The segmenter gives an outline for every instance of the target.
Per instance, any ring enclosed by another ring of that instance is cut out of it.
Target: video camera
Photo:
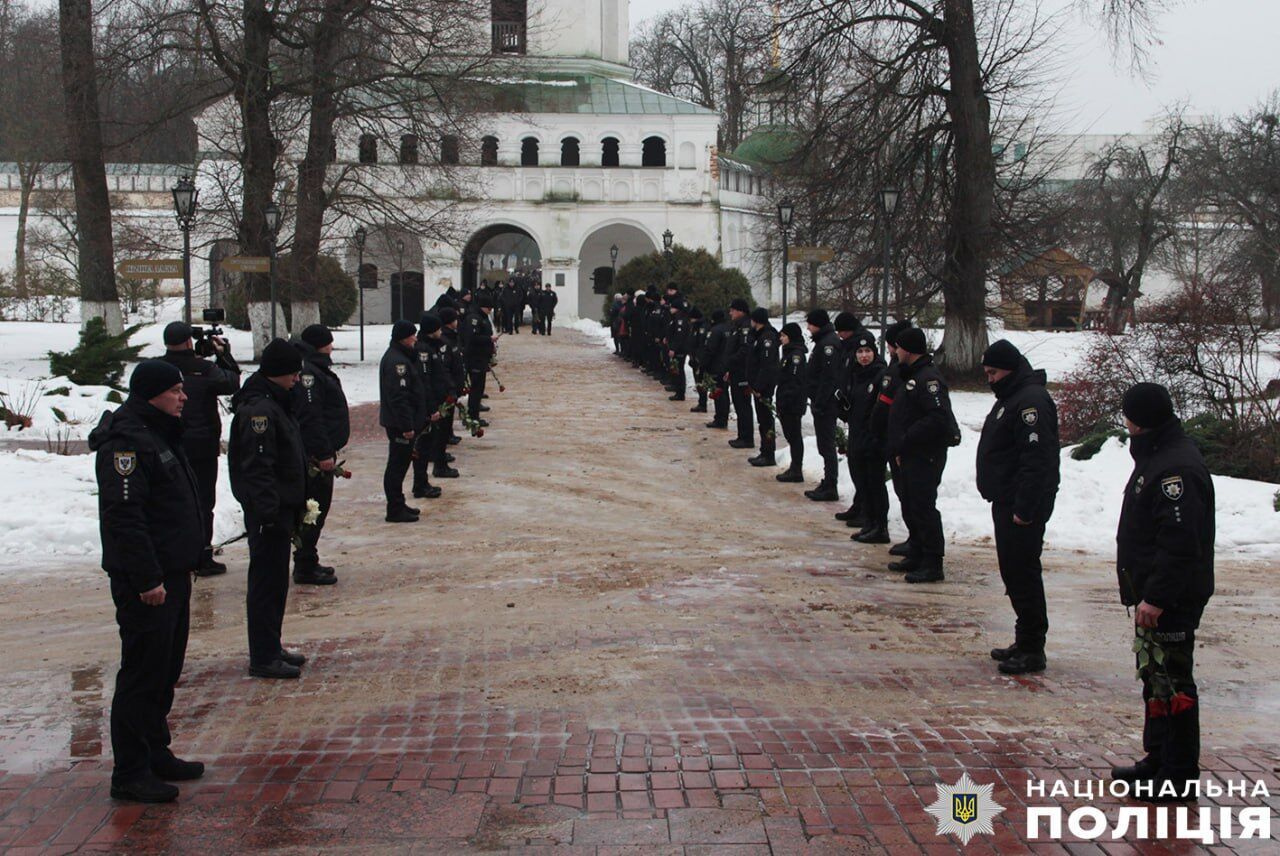
[[[219,325],[225,322],[225,310],[221,308],[205,308],[202,313],[204,322],[209,325],[208,329],[197,326],[192,326],[192,337],[194,344],[194,350],[197,355],[203,357],[213,357],[216,352],[212,340],[215,336],[225,341],[224,332]]]

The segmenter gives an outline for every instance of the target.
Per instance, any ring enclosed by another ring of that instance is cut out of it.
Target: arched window
[[[371,164],[375,164],[378,162],[377,139],[373,134],[361,134],[359,141],[359,151],[358,155],[360,163]]]
[[[578,138],[568,137],[561,142],[561,153],[560,162],[561,166],[570,166],[575,167],[580,165],[580,147]]]
[[[400,142],[399,163],[404,164],[412,165],[419,164],[418,138],[415,134],[406,134],[401,136]]]
[[[521,166],[538,166],[539,145],[537,139],[528,136],[521,141]]]
[[[481,166],[498,166],[498,149],[499,143],[498,138],[491,136],[482,137],[481,146],[480,162]]]
[[[642,140],[642,167],[666,167],[666,143],[661,137],[652,136]]]
[[[366,289],[376,289],[378,286],[378,267],[371,263],[366,263],[360,267],[358,274],[358,280],[359,288]]]
[[[459,140],[457,136],[453,135],[445,135],[441,137],[440,146],[440,163],[443,165],[456,165],[460,163],[459,146]]]
[[[601,165],[604,167],[618,167],[620,163],[619,151],[620,147],[618,139],[611,137],[607,137],[602,140],[602,148]]]
[[[687,141],[680,144],[678,166],[682,169],[695,168],[696,164],[696,148],[692,142]]]

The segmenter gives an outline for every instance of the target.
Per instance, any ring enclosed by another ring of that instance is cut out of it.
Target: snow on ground
[[[1111,552],[1124,489],[1133,466],[1127,446],[1113,438],[1089,461],[1072,460],[1069,447],[1061,452],[1061,486],[1046,536],[1048,547],[1104,554]],[[961,446],[949,450],[947,465],[939,492],[939,505],[948,541],[977,542],[991,538],[990,505],[976,491],[976,451],[982,427],[995,399],[990,393],[954,392],[950,397],[963,434]],[[1272,507],[1278,485],[1214,475],[1217,509],[1217,548],[1220,556],[1263,557],[1280,555],[1280,515]],[[1087,337],[1078,334],[1011,331],[1004,335],[1020,348],[1038,368],[1046,368],[1051,380],[1069,370],[1087,345]],[[810,487],[822,478],[822,460],[818,454],[810,415],[803,419],[805,435],[804,471]],[[612,348],[608,329],[586,318],[568,325],[599,340],[604,346]],[[905,536],[896,497],[890,490],[891,528],[897,536]],[[850,500],[854,489],[843,457],[839,475],[842,500]],[[780,468],[790,464],[786,442],[779,435],[777,456]],[[695,384],[689,372],[690,398]]]
[[[30,430],[0,433],[0,509],[0,573],[52,564],[59,556],[95,557],[99,548],[92,455],[61,456],[31,449],[5,448],[4,440],[21,439],[43,444],[50,438],[84,439],[105,410],[112,408],[106,387],[78,387],[61,378],[48,378],[47,351],[74,348],[79,324],[0,322],[0,390],[16,396],[41,384],[45,390]],[[1125,445],[1112,439],[1090,462],[1079,462],[1062,453],[1063,486],[1047,536],[1050,547],[1109,553],[1123,488],[1132,466]],[[984,393],[958,392],[952,395],[958,421],[965,430],[961,446],[951,450],[938,500],[949,540],[975,542],[990,537],[989,507],[974,488],[975,454],[980,429],[994,399]],[[1218,542],[1220,554],[1258,557],[1280,552],[1280,516],[1271,507],[1277,485],[1215,476],[1218,504]],[[365,360],[360,363],[358,327],[335,330],[335,362],[352,405],[378,400],[377,364],[390,338],[390,325],[365,326]],[[1070,369],[1088,343],[1085,336],[1067,333],[1013,332],[1005,334],[1053,378]],[[219,501],[215,522],[215,543],[237,536],[244,528],[238,504],[232,499],[225,466],[220,469]],[[180,315],[181,302],[170,300],[161,309],[158,322],[146,324],[132,341],[143,344],[142,357],[161,355],[163,325]],[[822,472],[810,417],[805,416],[805,477],[814,484]],[[608,330],[592,319],[581,319],[565,324],[611,348]],[[226,329],[234,353],[248,358],[252,347],[248,332]],[[839,489],[846,500],[852,495],[852,484],[842,460]],[[902,534],[895,498],[890,492],[896,534]],[[789,453],[780,437],[779,464],[786,466]],[[66,386],[66,395],[46,394]],[[65,423],[54,412],[55,406],[63,412]]]

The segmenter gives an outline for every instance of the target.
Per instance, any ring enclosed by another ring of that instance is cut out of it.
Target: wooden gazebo
[[[1085,304],[1088,286],[1097,275],[1094,270],[1060,247],[1053,247],[1039,252],[1020,253],[998,270],[996,276],[1001,298],[1001,311],[1009,329],[1078,329],[1086,325]]]

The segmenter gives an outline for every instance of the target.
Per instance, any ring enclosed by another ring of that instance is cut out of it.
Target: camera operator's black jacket
[[[997,400],[985,422],[977,451],[976,483],[979,493],[990,502],[1012,505],[1013,513],[1026,522],[1045,523],[1051,515],[1059,483],[1059,454],[1058,419],[1056,407],[1046,388],[1046,374],[1024,361],[1020,367],[992,386]]]
[[[349,408],[340,380],[332,369],[332,361],[329,355],[320,353],[308,343],[299,341],[293,343],[304,359],[299,381],[291,391],[292,404],[300,429],[307,454],[311,459],[319,461],[333,458],[350,440]]]
[[[1128,445],[1136,466],[1126,486],[1117,533],[1117,568],[1122,603],[1131,606],[1143,601],[1174,613],[1161,617],[1161,630],[1193,630],[1198,624],[1201,613],[1214,590],[1215,495],[1212,481],[1200,452],[1176,418],[1159,428],[1131,437]]]
[[[147,402],[130,396],[116,411],[105,413],[89,437],[89,448],[96,452],[95,467],[97,483],[103,570],[126,581],[138,594],[161,586],[167,573],[192,571],[198,566],[207,539],[195,476],[189,465],[181,440],[182,428],[178,419],[164,414]]]
[[[306,453],[298,424],[292,412],[290,393],[258,372],[254,372],[232,400],[233,418],[229,447],[229,469],[233,494],[247,513],[262,523],[280,525],[292,530],[307,498],[305,483],[307,468]]]
[[[183,374],[183,390],[187,397],[182,414],[184,448],[190,457],[205,457],[218,454],[222,433],[218,396],[231,395],[240,390],[241,378],[240,368],[229,352],[220,353],[213,361],[199,357],[192,349],[166,351],[162,359],[178,368]]]

